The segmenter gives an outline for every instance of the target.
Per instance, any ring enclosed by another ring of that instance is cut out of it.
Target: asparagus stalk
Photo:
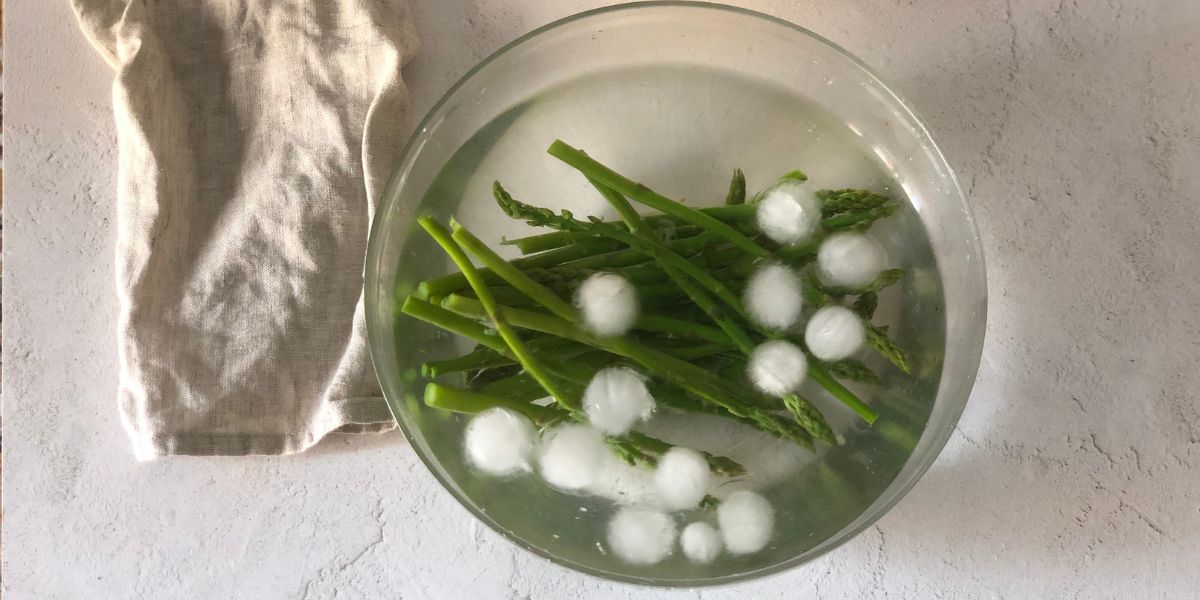
[[[494,194],[499,205],[510,217],[527,220],[531,225],[546,226],[562,230],[591,231],[623,242],[650,255],[662,265],[664,269],[676,269],[690,277],[729,306],[744,319],[749,320],[741,301],[720,282],[700,268],[646,237],[619,228],[611,223],[594,221],[585,223],[574,219],[567,210],[558,215],[547,209],[526,204],[515,199],[497,181],[494,185]],[[735,323],[713,311],[714,307],[706,302],[707,295],[689,287],[690,282],[681,283],[682,277],[674,282],[686,292],[693,290],[689,294],[718,325],[730,340],[747,354],[753,350],[753,344]],[[836,398],[844,403],[870,423],[878,416],[855,395],[814,364],[809,365],[809,375]],[[801,423],[814,426],[820,438],[833,439],[832,433],[819,415],[819,411],[797,396],[784,403],[790,409],[808,404],[807,410],[793,413]],[[599,184],[599,189],[625,219],[632,221],[638,231],[645,231],[640,217],[617,191]],[[774,337],[772,333],[759,330],[763,334]]]
[[[732,243],[752,255],[759,257],[768,257],[772,255],[768,251],[729,225],[705,213],[683,205],[660,195],[642,184],[633,182],[591,158],[581,151],[568,145],[560,140],[555,140],[548,149],[548,153],[577,169],[588,178],[604,185],[635,201],[699,226]]]
[[[421,367],[423,376],[432,379],[453,372],[481,370],[518,364],[514,357],[504,355],[486,346],[480,346],[463,355],[447,359],[426,362]],[[533,350],[542,352],[553,351],[560,356],[572,356],[588,349],[586,347],[554,336],[527,340],[527,345]]]
[[[565,408],[560,405],[539,406],[529,402],[543,396],[544,384],[533,377],[523,378],[519,376],[489,384],[480,393],[431,382],[426,386],[424,400],[428,406],[459,413],[472,414],[494,407],[508,408],[522,414],[539,426],[566,419],[582,420],[582,415],[577,411]],[[669,443],[638,432],[631,432],[623,436],[607,436],[606,441],[618,456],[631,464],[654,466],[660,456],[673,446]],[[712,472],[717,475],[734,476],[744,474],[745,470],[741,465],[731,459],[702,452]],[[581,391],[568,382],[561,382],[561,386],[577,396]]]
[[[470,232],[455,221],[451,220],[452,237],[461,247],[475,256],[497,275],[510,285],[528,296],[561,318],[570,321],[578,321],[578,314],[576,308],[560,298],[550,289],[527,276],[518,268],[503,259]],[[481,301],[487,305],[483,292],[473,283],[472,285]],[[468,282],[472,278],[468,274]],[[486,285],[481,286],[486,290]]]
[[[448,230],[439,223],[427,216],[417,221],[446,252],[464,275],[494,327],[507,346],[509,350],[525,370],[541,384],[555,401],[571,412],[580,410],[578,400],[567,396],[533,356],[517,334],[501,315],[488,287],[470,260]],[[526,287],[531,290],[540,291],[522,281],[518,289]],[[502,269],[497,274],[502,276],[508,273]]]
[[[518,373],[504,378],[489,382],[479,388],[482,393],[527,401],[547,397],[546,393],[539,383],[526,373]],[[572,358],[572,362],[578,361],[591,367],[593,372],[620,362],[622,358],[603,351],[596,351],[588,354]],[[726,345],[711,344],[690,348],[685,352],[670,352],[671,355],[684,360],[692,360],[706,356],[717,349],[726,349]],[[552,366],[548,364],[548,368],[554,373],[560,365]],[[586,378],[581,382],[577,381],[578,385],[586,385]]]
[[[576,232],[565,232],[556,231],[522,237],[502,240],[500,245],[515,245],[523,255],[527,255],[558,248],[589,239],[591,236]],[[680,239],[694,235],[702,230],[694,226],[686,225],[679,225],[668,219],[657,219],[655,223],[657,233],[665,240]]]
[[[607,439],[608,444],[623,460],[632,465],[655,466],[659,458],[671,448],[671,444],[639,432],[630,432],[622,436],[612,436]],[[732,477],[741,475],[745,473],[744,467],[731,459],[701,451],[712,473],[719,475]]]
[[[526,204],[514,199],[497,181],[493,187],[495,197],[502,210],[512,218],[524,220],[532,225],[572,231],[586,231],[621,242],[667,266],[677,269],[693,279],[739,313],[745,315],[740,299],[721,283],[695,264],[675,253],[659,242],[636,235],[618,227],[612,223],[599,221],[587,222],[576,220],[568,210],[556,215],[547,209]]]
[[[877,417],[877,413],[837,380],[818,362],[810,359],[808,366],[808,376],[828,391],[836,398],[855,412],[869,424],[873,424]]]
[[[590,233],[582,233],[583,240],[566,247],[559,248],[509,261],[513,266],[523,269],[548,268],[559,266],[567,266],[579,268],[608,269],[625,267],[648,261],[648,257],[642,252],[629,248],[617,241],[598,237]],[[420,282],[414,294],[423,299],[439,298],[447,294],[461,291],[468,288],[465,276],[458,272]],[[672,251],[685,256],[698,252],[714,241],[714,235],[704,232],[695,235],[663,242]],[[478,270],[487,283],[501,283],[504,279],[485,267]]]
[[[676,285],[719,326],[741,352],[747,356],[753,352],[755,346],[747,333],[736,323],[723,314],[717,303],[700,288],[681,273],[671,267],[664,265],[664,270]],[[810,435],[828,443],[836,443],[836,438],[819,410],[797,394],[789,394],[783,397],[784,406]],[[617,211],[633,233],[643,236],[647,235],[646,227],[641,218],[624,197],[617,192],[592,180],[593,184]],[[744,201],[744,179],[741,175],[741,170],[736,170],[730,196],[736,204]]]
[[[500,245],[515,245],[523,255],[528,255],[568,246],[591,238],[591,236],[574,232],[565,232],[555,231],[551,232],[509,239],[505,238],[501,240]]]
[[[517,267],[528,268],[547,267],[562,264],[581,259],[591,258],[606,252],[618,250],[621,246],[609,240],[593,238],[567,247],[560,248],[539,254],[513,260],[512,264]],[[421,282],[414,293],[417,297],[425,299],[434,298],[467,288],[467,279],[461,271]],[[488,283],[497,283],[503,280],[488,269],[479,269],[480,274]]]
[[[842,189],[838,190],[819,190],[816,195],[822,200],[822,228],[831,231],[867,225],[894,212],[899,207],[886,196],[859,189]],[[725,205],[695,209],[700,212],[726,223],[743,233],[744,223],[754,217],[757,207],[753,204],[761,197],[761,193],[749,204],[745,203],[744,175],[739,182],[736,177],[741,173],[740,169],[735,171],[735,178],[731,183],[730,193],[734,196],[727,196]],[[516,245],[523,254],[531,254],[564,247],[572,244],[591,239],[586,233],[556,231],[517,238],[502,240],[503,245]],[[669,233],[676,238],[702,230],[684,219],[671,215],[662,214],[643,217],[646,222],[661,234]],[[779,182],[794,181],[804,181],[797,170],[781,178]],[[742,185],[742,203],[731,203],[730,199],[737,199],[737,185]],[[769,245],[764,247],[780,256],[780,249],[772,249]],[[808,252],[810,244],[803,244],[800,248]],[[815,244],[810,251],[815,252]]]
[[[503,339],[493,333],[475,319],[467,318],[420,298],[409,296],[406,300],[401,309],[404,314],[424,321],[445,330],[467,338],[493,350],[504,356],[515,359]]]
[[[718,345],[729,344],[748,354],[754,343],[742,327],[727,315],[714,296],[745,319],[740,300],[722,281],[745,277],[754,259],[772,255],[791,261],[809,260],[819,240],[803,247],[764,249],[742,231],[751,235],[758,233],[742,222],[756,207],[745,204],[745,181],[740,171],[736,171],[727,196],[727,206],[696,211],[626,179],[558,140],[548,152],[580,170],[609,199],[631,230],[595,219],[585,223],[564,210],[561,216],[511,199],[497,183],[497,200],[508,215],[561,231],[514,241],[524,251],[545,250],[507,263],[457,223],[447,241],[429,231],[462,270],[461,277],[443,277],[420,284],[416,296],[438,299],[457,312],[492,321],[495,331],[461,322],[430,310],[432,303],[405,303],[405,313],[449,326],[489,348],[448,363],[452,369],[473,364],[491,368],[515,361],[527,369],[523,380],[513,377],[487,384],[502,392],[505,384],[525,397],[537,393],[530,381],[542,386],[572,418],[581,418],[570,397],[579,398],[577,387],[557,371],[566,367],[548,362],[541,366],[512,327],[529,329],[598,347],[605,351],[594,357],[604,362],[607,356],[627,357],[677,385],[685,398],[689,393],[702,400],[689,403],[703,410],[719,407],[722,413],[810,447],[812,437],[833,439],[818,410],[797,395],[783,399],[796,424],[741,402],[737,387],[668,353],[625,338],[585,339],[575,307],[562,300],[558,293],[598,268],[635,266],[627,274],[638,281],[653,280],[663,273],[672,281],[682,296],[668,285],[654,292],[663,299],[688,298],[719,327],[650,315],[637,324],[644,330],[708,339]],[[898,206],[886,197],[861,190],[822,190],[823,230],[863,229],[893,212]],[[864,382],[878,379],[858,361],[823,365],[810,359],[810,376],[870,423],[876,415],[829,373]],[[884,274],[860,290],[823,289],[815,279],[809,291],[826,302],[835,296],[859,295],[854,307],[868,319],[876,301],[875,292],[901,278],[898,270]],[[886,329],[868,325],[872,344],[903,370],[909,370],[903,352],[886,336]],[[554,313],[553,316],[516,309],[496,301],[498,293],[510,304],[528,299]],[[644,461],[654,454],[633,440],[610,441]],[[641,218],[624,196],[667,214]],[[464,247],[484,263],[477,270],[462,253]],[[801,171],[787,174],[780,181],[803,181],[806,177]],[[451,293],[464,290],[464,283],[479,300],[471,300]],[[712,277],[702,265],[711,264],[721,278]],[[504,283],[510,286],[491,289],[486,283]],[[546,329],[566,325],[568,329],[553,333]],[[712,242],[733,244],[727,251]],[[668,239],[685,231],[689,237]]]
[[[677,319],[660,315],[642,314],[635,323],[635,328],[647,331],[663,333],[683,338],[711,341],[711,342],[730,343],[729,338],[720,329],[685,320]]]
[[[622,357],[588,346],[560,338],[546,338],[570,343],[568,357],[561,351],[555,355],[543,355],[542,360],[551,373],[569,383],[581,387],[586,386],[594,373],[621,361]],[[682,360],[697,360],[730,350],[729,344],[719,343],[709,343],[668,346],[663,346],[661,341],[648,340],[644,343],[650,347]],[[528,373],[516,373],[495,381],[491,381],[482,386],[482,390],[493,390],[488,393],[503,395],[503,390],[510,390],[523,396],[540,392],[540,395],[528,396],[532,399],[546,397],[545,390],[529,388],[531,384],[536,387],[536,381]]]
[[[672,265],[662,261],[662,271],[703,311],[729,338],[742,352],[748,354],[753,351],[753,342],[740,326],[724,315],[717,304],[708,294]],[[647,238],[652,234],[638,213],[621,194],[593,180],[589,180],[592,184],[618,213],[633,235]]]
[[[465,414],[475,414],[494,407],[501,407],[513,410],[523,415],[540,427],[570,417],[569,413],[556,405],[541,406],[512,400],[498,395],[475,392],[430,382],[425,388],[424,401],[429,407]],[[631,432],[622,436],[608,436],[605,441],[617,456],[629,464],[651,467],[655,466],[662,455],[672,448],[672,444],[639,432]],[[730,477],[742,475],[746,472],[742,465],[726,457],[701,452],[713,474]]]
[[[664,265],[664,270],[676,285],[700,307],[707,316],[717,324],[743,354],[749,356],[754,350],[754,343],[742,327],[726,316],[714,300],[702,289],[682,274],[671,267]],[[785,407],[793,417],[812,437],[836,445],[836,438],[824,417],[817,408],[798,394],[786,394],[782,399]],[[592,180],[593,184],[617,211],[634,234],[647,236],[647,229],[641,218],[624,197],[617,192]],[[735,175],[735,182],[741,173],[739,169]],[[744,179],[742,183],[744,197]]]
[[[516,363],[513,360],[485,347],[480,347],[466,354],[448,359],[427,362],[421,365],[421,374],[430,380],[452,372],[471,371],[511,365]]]
[[[767,411],[749,406],[738,399],[740,389],[703,369],[665,353],[655,350],[630,339],[620,337],[600,338],[571,323],[551,315],[507,307],[497,307],[498,313],[515,326],[565,338],[594,346],[634,361],[649,371],[705,400],[721,407],[730,414],[747,420],[763,430],[811,448],[811,436],[805,431]],[[443,301],[443,306],[461,315],[478,318],[488,314],[478,301],[456,295],[449,295]]]
[[[478,392],[491,396],[501,397],[524,402],[530,402],[547,397],[547,393],[536,380],[526,373],[521,373],[510,377],[490,382],[478,388]]]
[[[879,377],[864,364],[860,361],[855,359],[847,359],[839,361],[823,363],[826,369],[831,375],[840,379],[875,385],[880,383]]]
[[[561,411],[556,405],[541,406],[514,400],[506,397],[471,391],[431,382],[426,385],[424,393],[424,401],[426,406],[463,414],[474,414],[493,407],[501,407],[515,411],[527,417],[536,424],[556,416],[556,410]]]

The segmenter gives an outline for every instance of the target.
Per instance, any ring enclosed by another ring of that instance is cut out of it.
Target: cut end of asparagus
[[[427,384],[424,390],[424,402],[428,407],[464,414],[475,414],[495,405],[496,404],[482,400],[483,396],[432,382]]]
[[[417,223],[428,232],[442,228],[441,227],[440,223],[432,216],[427,215],[418,218]]]

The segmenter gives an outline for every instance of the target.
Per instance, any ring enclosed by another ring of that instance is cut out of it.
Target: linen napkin
[[[417,40],[404,0],[72,0],[83,31],[115,72],[113,99],[119,154],[116,281],[119,298],[119,407],[139,461],[172,454],[203,455],[285,454],[305,450],[330,432],[380,432],[394,427],[371,367],[365,336],[362,297],[363,256],[374,203],[402,146],[407,95],[400,68],[416,49]]]

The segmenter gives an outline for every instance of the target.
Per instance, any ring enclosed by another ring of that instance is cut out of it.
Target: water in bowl
[[[418,402],[424,382],[409,369],[406,396],[419,440],[443,457],[444,481],[459,482],[460,491],[511,534],[581,567],[658,581],[714,578],[764,568],[811,550],[859,516],[900,471],[925,427],[940,376],[944,344],[943,295],[932,252],[920,220],[907,204],[889,166],[872,151],[870,142],[817,105],[760,81],[709,69],[648,65],[596,73],[553,87],[504,112],[460,147],[432,184],[415,212],[455,217],[488,242],[530,233],[532,229],[503,215],[491,199],[491,183],[499,179],[516,198],[546,207],[611,218],[616,216],[580,175],[543,152],[556,137],[585,150],[598,160],[665,195],[698,206],[720,204],[735,166],[744,169],[751,194],[790,169],[803,169],[817,188],[866,188],[894,195],[905,207],[870,230],[888,251],[890,264],[908,271],[904,281],[883,293],[875,323],[886,324],[914,363],[911,376],[898,372],[877,355],[865,352],[865,361],[884,379],[881,386],[848,385],[880,413],[879,421],[869,427],[811,383],[802,391],[825,413],[844,443],[812,453],[720,418],[659,411],[645,430],[663,439],[735,458],[750,469],[746,477],[722,482],[713,492],[718,496],[745,486],[764,492],[776,510],[776,532],[768,548],[754,555],[736,557],[726,554],[710,565],[690,564],[678,551],[657,566],[632,566],[611,555],[605,544],[605,526],[618,504],[657,502],[646,471],[613,462],[590,494],[567,493],[550,488],[533,474],[499,479],[472,473],[461,452],[461,430],[468,418],[427,409]],[[398,363],[411,366],[469,350],[468,343],[401,315],[395,320]],[[449,262],[415,227],[407,231],[397,290],[397,305],[417,281],[453,270]],[[680,528],[695,519],[713,520],[711,514],[698,510],[676,515]],[[516,256],[512,246],[494,246],[504,254]]]

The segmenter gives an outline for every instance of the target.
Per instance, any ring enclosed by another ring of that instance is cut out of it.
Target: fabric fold
[[[407,95],[400,68],[417,49],[417,38],[403,1],[342,0],[322,2],[260,0],[72,0],[83,31],[115,72],[113,99],[119,154],[116,284],[122,308],[117,322],[120,361],[119,406],[139,460],[174,454],[205,455],[282,454],[303,451],[330,432],[379,432],[394,427],[372,370],[366,340],[362,300],[363,257],[375,202],[404,142]]]

